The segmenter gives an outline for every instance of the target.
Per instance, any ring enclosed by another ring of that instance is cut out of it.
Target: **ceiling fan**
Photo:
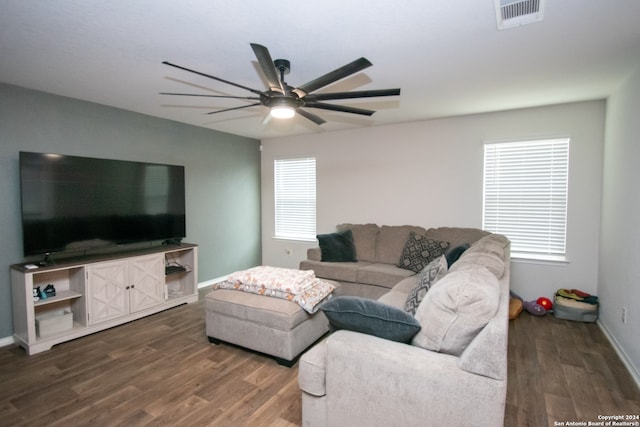
[[[362,57],[354,61],[298,87],[289,86],[284,80],[284,75],[290,72],[290,61],[283,59],[272,60],[268,48],[258,44],[250,43],[269,86],[268,90],[261,91],[178,65],[165,61],[164,64],[209,78],[249,91],[257,96],[235,96],[161,92],[162,95],[192,96],[249,100],[259,101],[255,103],[213,111],[206,114],[214,114],[262,105],[270,108],[270,115],[277,118],[292,118],[296,113],[319,125],[326,123],[323,118],[307,110],[307,108],[314,108],[370,116],[376,111],[367,109],[327,103],[322,101],[359,98],[393,96],[400,95],[400,89],[388,89],[325,93],[314,94],[313,92],[326,86],[360,71],[372,65],[366,58]]]

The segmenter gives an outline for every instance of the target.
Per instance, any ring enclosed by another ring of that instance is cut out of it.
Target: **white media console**
[[[183,243],[179,245],[171,245],[64,261],[54,265],[33,267],[29,264],[16,264],[11,266],[11,276],[14,329],[14,340],[30,355],[49,350],[53,345],[90,334],[134,320],[186,303],[192,303],[198,301],[197,278],[197,245]],[[57,295],[34,301],[34,289],[43,289],[50,284],[55,288]]]

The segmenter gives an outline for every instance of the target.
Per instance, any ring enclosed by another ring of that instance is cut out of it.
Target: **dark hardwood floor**
[[[587,423],[602,421],[598,416],[615,415],[640,415],[640,392],[632,377],[599,327],[594,323],[573,322],[557,319],[551,315],[539,318],[523,312],[518,318],[510,322],[509,334],[508,381],[507,406],[505,413],[505,426],[552,426],[569,425],[570,421]]]
[[[28,357],[20,347],[12,346],[0,348],[0,426],[249,426],[293,427],[301,425],[301,402],[297,382],[297,365],[290,369],[280,366],[274,360],[231,346],[210,344],[205,336],[203,299],[199,303],[183,306],[99,333],[55,346],[51,351]],[[555,421],[597,421],[597,415],[640,414],[640,392],[597,325],[558,320],[550,316],[540,319],[524,313],[510,323],[509,356],[509,378],[505,426],[553,426]]]

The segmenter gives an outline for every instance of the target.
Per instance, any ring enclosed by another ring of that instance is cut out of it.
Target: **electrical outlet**
[[[627,319],[628,309],[625,307],[623,307],[621,313],[621,320],[623,324],[625,324],[627,323]]]

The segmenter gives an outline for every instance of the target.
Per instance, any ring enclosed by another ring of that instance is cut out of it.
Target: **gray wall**
[[[199,281],[204,282],[224,275],[236,270],[260,264],[261,260],[260,223],[260,160],[259,141],[112,108],[12,86],[0,84],[0,227],[0,339],[13,335],[9,264],[23,262],[21,232],[18,159],[18,151],[51,152],[72,155],[185,165],[186,174],[187,232],[186,242],[199,244]]]
[[[608,335],[617,343],[620,354],[634,376],[637,383],[640,384],[640,343],[638,332],[640,328],[640,243],[640,193],[637,186],[640,181],[640,170],[637,165],[640,158],[640,122],[637,115],[640,110],[640,68],[608,99],[605,144],[602,213],[598,293],[601,300],[600,321]],[[627,322],[623,323],[622,309],[627,311]]]
[[[262,206],[263,264],[294,268],[304,258],[308,247],[317,245],[317,241],[297,242],[273,238],[273,159],[312,156],[317,158],[317,232],[322,233],[333,232],[336,224],[373,222],[382,225],[418,225],[426,228],[444,226],[482,227],[483,142],[571,136],[567,244],[568,263],[540,262],[512,259],[511,288],[528,301],[543,296],[551,298],[559,287],[578,288],[596,294],[602,171],[602,157],[606,103],[600,100],[415,122],[327,133],[320,133],[263,140],[262,165]]]

